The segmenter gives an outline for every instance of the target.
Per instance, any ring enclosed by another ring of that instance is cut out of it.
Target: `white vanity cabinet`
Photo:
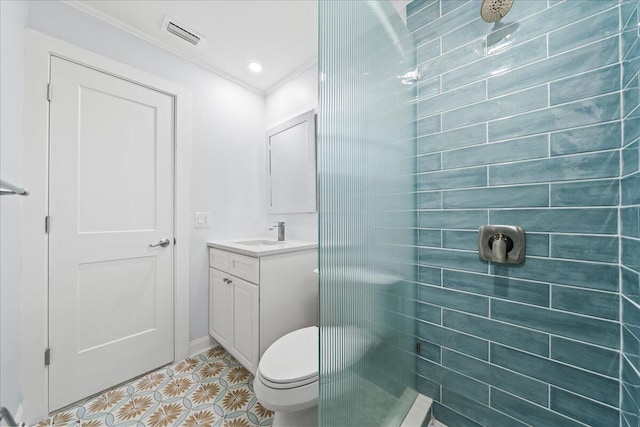
[[[284,244],[263,248],[259,245],[243,248],[227,242],[209,242],[209,334],[250,371],[255,374],[259,359],[266,349],[281,336],[296,329],[318,324],[318,291],[317,278],[313,272],[317,265],[317,251],[315,243],[300,247],[286,252]]]

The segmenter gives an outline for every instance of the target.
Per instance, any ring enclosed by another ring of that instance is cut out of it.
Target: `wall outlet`
[[[212,223],[212,213],[210,212],[195,212],[195,219],[194,224],[195,228],[210,228]]]

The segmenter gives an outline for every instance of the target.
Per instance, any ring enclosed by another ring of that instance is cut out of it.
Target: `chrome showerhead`
[[[480,15],[484,21],[491,23],[498,21],[506,15],[512,7],[514,0],[484,0],[481,7],[481,11]]]

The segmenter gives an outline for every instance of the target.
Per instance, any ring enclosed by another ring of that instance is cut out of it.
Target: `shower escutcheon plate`
[[[519,264],[525,261],[526,245],[525,231],[522,227],[509,225],[485,225],[480,227],[478,237],[478,243],[479,255],[481,259],[495,263]]]

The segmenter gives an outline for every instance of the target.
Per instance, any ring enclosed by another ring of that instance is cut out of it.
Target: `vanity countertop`
[[[281,241],[265,238],[246,238],[244,239],[239,239],[219,241],[210,241],[206,243],[208,247],[224,250],[244,255],[255,257],[259,257],[285,253],[304,250],[313,249],[318,247],[317,243],[304,241],[290,240]]]

